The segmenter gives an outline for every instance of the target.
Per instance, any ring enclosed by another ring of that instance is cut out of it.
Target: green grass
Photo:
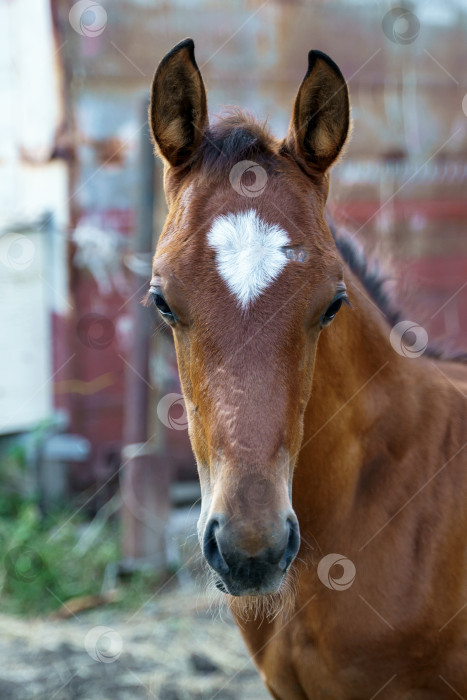
[[[68,514],[62,513],[43,520],[35,503],[21,505],[15,517],[0,516],[0,556],[3,562],[0,581],[0,609],[4,612],[25,615],[47,614],[69,599],[76,596],[100,593],[106,565],[119,559],[118,534],[109,526],[103,530],[99,539],[88,551],[81,553],[76,551],[79,530],[75,522],[68,521]]]
[[[122,554],[117,500],[104,506],[91,523],[81,514],[75,516],[77,503],[65,505],[44,517],[40,511],[33,481],[28,473],[24,451],[21,446],[14,445],[0,455],[0,612],[24,616],[47,615],[74,597],[101,594],[107,567],[120,561]],[[118,607],[130,610],[138,609],[151,597],[163,580],[152,571],[142,571],[115,581],[119,594]]]
[[[0,507],[0,560],[3,564],[0,570],[0,612],[25,616],[47,615],[72,598],[101,592],[107,565],[118,562],[121,558],[120,539],[120,528],[116,519],[107,522],[89,525],[83,519],[71,518],[69,511],[61,510],[43,519],[36,504],[22,502],[14,513],[3,514]],[[161,578],[151,571],[137,573],[116,582],[121,597],[115,605],[130,610],[139,608],[153,593],[161,582]]]

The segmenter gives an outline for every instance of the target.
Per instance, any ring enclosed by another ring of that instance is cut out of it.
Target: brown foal
[[[287,136],[280,142],[251,119],[235,111],[209,126],[205,88],[194,57],[194,42],[185,39],[164,58],[154,76],[150,114],[153,138],[165,165],[164,181],[169,213],[155,255],[149,297],[173,330],[191,440],[198,466],[202,492],[202,511],[198,528],[203,554],[239,625],[248,649],[272,697],[282,700],[401,698],[415,700],[467,697],[467,437],[467,364],[440,358],[417,344],[417,326],[411,327],[416,339],[407,345],[407,327],[387,311],[379,281],[372,279],[351,239],[332,235],[324,218],[329,169],[339,156],[350,131],[348,87],[338,67],[322,52],[310,51],[307,73],[298,91]]]

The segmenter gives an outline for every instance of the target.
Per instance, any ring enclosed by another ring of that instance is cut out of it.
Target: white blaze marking
[[[239,303],[244,309],[262,293],[282,271],[288,260],[283,248],[290,244],[289,236],[280,226],[265,223],[253,209],[243,213],[223,215],[217,218],[208,234],[208,243],[216,252],[216,259],[218,271],[230,290],[237,298]]]

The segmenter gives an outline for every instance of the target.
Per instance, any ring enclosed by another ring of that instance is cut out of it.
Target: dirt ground
[[[221,620],[218,613],[211,610],[208,599],[195,590],[184,588],[161,593],[135,614],[125,613],[110,606],[80,614],[67,620],[26,620],[0,615],[0,700],[133,700],[153,698],[159,700],[271,700],[247,654],[239,633],[227,612],[223,612]]]

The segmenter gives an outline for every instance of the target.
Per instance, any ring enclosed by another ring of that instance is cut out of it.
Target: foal
[[[407,347],[397,325],[375,303],[381,291],[348,239],[333,238],[324,218],[329,169],[339,156],[350,131],[348,87],[338,67],[322,52],[310,51],[307,71],[295,101],[288,135],[278,142],[259,125],[237,113],[209,126],[205,88],[194,57],[194,42],[185,39],[162,60],[153,79],[150,118],[153,138],[165,165],[164,181],[169,213],[156,252],[149,296],[173,330],[181,382],[188,412],[190,437],[198,465],[202,494],[202,511],[198,528],[202,550],[220,590],[226,594],[248,648],[273,698],[281,700],[400,698],[415,700],[467,697],[467,474],[466,469],[467,365],[421,353],[416,342]],[[259,619],[247,614],[260,601],[278,614]],[[276,606],[285,587],[289,592],[286,608]]]

